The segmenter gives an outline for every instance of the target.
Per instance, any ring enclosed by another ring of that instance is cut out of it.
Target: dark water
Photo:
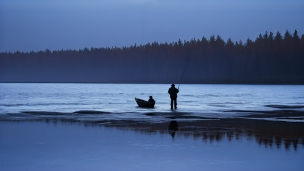
[[[304,136],[300,134],[285,134],[274,129],[267,133],[268,127],[264,131],[257,128],[268,124],[255,123],[255,131],[251,131],[253,127],[246,131],[239,129],[227,129],[232,127],[226,123],[227,127],[209,127],[207,122],[202,130],[198,130],[192,128],[196,127],[195,123],[184,125],[180,123],[179,128],[172,137],[172,131],[158,127],[117,127],[113,126],[109,127],[91,124],[86,125],[74,123],[48,122],[22,122],[0,122],[0,170],[8,171],[13,170],[139,170],[195,170],[290,170],[301,171],[304,167],[303,159],[304,157]],[[280,135],[281,139],[279,143],[275,141],[275,135]],[[298,139],[296,143],[291,141],[287,143],[288,138]],[[163,126],[168,128],[169,123]],[[269,143],[271,138],[274,143]],[[284,127],[291,129],[289,125]]]

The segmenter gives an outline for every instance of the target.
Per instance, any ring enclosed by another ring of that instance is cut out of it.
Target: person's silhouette
[[[169,88],[168,93],[170,94],[171,102],[171,109],[173,109],[173,102],[174,104],[175,110],[177,107],[177,93],[180,91],[176,88],[175,87],[174,83],[173,85],[172,83],[171,88]]]
[[[155,101],[152,96],[149,96],[149,98],[148,102],[156,103],[155,102]]]
[[[171,121],[168,128],[169,132],[172,137],[173,139],[175,135],[175,133],[178,129],[178,125],[177,121],[173,120],[174,121]]]

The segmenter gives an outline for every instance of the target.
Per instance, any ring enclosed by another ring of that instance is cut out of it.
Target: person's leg
[[[177,97],[176,99],[175,97],[174,102],[175,110],[177,107]]]
[[[171,109],[173,109],[173,100],[175,99],[171,98]]]

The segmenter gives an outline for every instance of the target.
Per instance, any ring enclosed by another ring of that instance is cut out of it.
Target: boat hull
[[[150,108],[154,108],[155,102],[149,102],[141,99],[135,98],[135,100],[137,103],[139,107]]]

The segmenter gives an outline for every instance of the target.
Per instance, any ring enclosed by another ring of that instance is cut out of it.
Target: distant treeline
[[[239,41],[233,42],[230,38],[226,42],[219,36],[211,36],[208,40],[204,37],[201,39],[192,39],[189,41],[179,41],[170,43],[161,43],[155,42],[142,45],[134,45],[129,47],[95,48],[86,48],[79,50],[58,50],[52,51],[48,50],[36,52],[4,52],[0,53],[0,82],[83,82],[106,83],[215,83],[231,83],[254,84],[304,84],[304,34],[300,37],[295,29],[293,35],[287,30],[283,36],[279,31],[274,35],[272,32],[261,34],[254,40],[247,39],[246,42]]]

